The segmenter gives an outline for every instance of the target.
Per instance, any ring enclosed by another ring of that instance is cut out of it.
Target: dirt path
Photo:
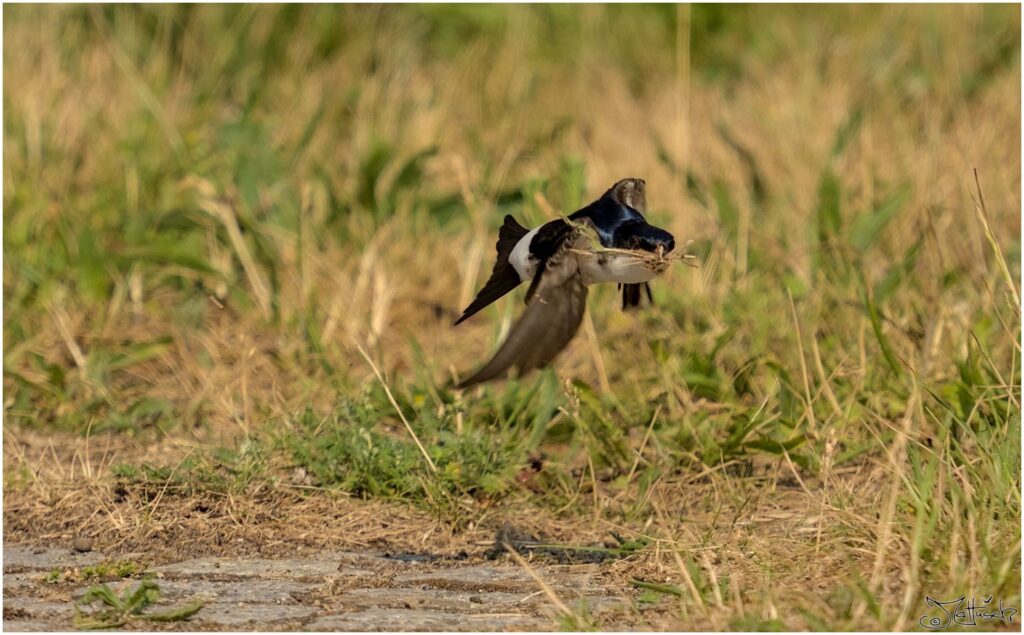
[[[297,630],[334,631],[411,630],[426,631],[557,630],[561,623],[559,610],[529,571],[506,557],[498,562],[480,559],[440,560],[401,554],[325,552],[312,557],[271,559],[214,557],[187,559],[145,569],[159,585],[162,597],[153,610],[160,611],[201,599],[203,607],[187,621],[164,622],[129,621],[124,628],[187,630]],[[97,571],[106,562],[132,563],[131,553],[111,558],[100,552],[78,553],[68,548],[36,548],[21,544],[4,546],[4,600],[3,623],[4,631],[47,631],[72,629],[76,602],[96,580],[83,581],[83,572]],[[627,599],[602,576],[599,564],[569,565],[537,564],[530,569],[575,613],[634,623],[637,618]],[[121,579],[107,583],[118,593],[140,583],[137,579]]]

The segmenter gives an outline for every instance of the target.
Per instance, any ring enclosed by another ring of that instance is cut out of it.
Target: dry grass
[[[268,557],[309,555],[336,550],[374,550],[462,556],[477,560],[492,546],[495,522],[511,522],[528,533],[545,536],[554,544],[592,544],[606,542],[611,532],[647,537],[651,545],[636,555],[601,565],[603,582],[620,587],[626,600],[634,580],[654,580],[686,589],[686,599],[677,604],[666,598],[637,606],[627,619],[635,627],[662,629],[733,629],[755,626],[780,610],[806,610],[840,626],[857,590],[846,587],[850,565],[868,568],[874,525],[866,520],[877,503],[866,495],[837,508],[824,501],[818,480],[777,479],[766,465],[763,476],[739,477],[715,471],[666,482],[651,493],[649,521],[633,527],[610,520],[612,512],[588,520],[556,515],[525,500],[510,501],[457,531],[435,515],[393,503],[360,500],[327,491],[311,496],[308,488],[285,482],[268,486],[265,482],[240,493],[206,490],[194,483],[129,486],[98,473],[88,477],[85,442],[60,439],[61,451],[51,450],[46,439],[18,435],[7,444],[26,453],[22,460],[40,469],[33,487],[8,489],[5,499],[5,541],[62,544],[84,534],[108,551],[143,555],[151,565],[206,556]],[[835,482],[848,490],[864,491],[885,469],[866,466],[834,474]],[[898,594],[900,565],[892,563],[880,594]],[[602,488],[599,496],[606,508],[623,505]],[[100,465],[112,450],[92,448],[92,462]],[[569,610],[578,625],[587,625],[586,619]],[[801,624],[791,616],[779,624]],[[176,450],[164,447],[157,451],[172,455]]]
[[[18,7],[4,8],[4,377],[5,541],[69,539],[82,530],[112,549],[153,549],[158,535],[174,550],[294,550],[383,544],[445,552],[472,548],[505,518],[571,543],[601,541],[609,530],[652,538],[652,546],[611,568],[632,598],[632,577],[678,589],[636,615],[652,628],[913,628],[926,595],[994,594],[1020,604],[1020,295],[1020,36],[1018,7],[947,6],[829,7],[807,17],[790,8],[640,7]],[[576,209],[625,175],[646,179],[651,218],[689,246],[700,268],[671,267],[654,286],[656,307],[623,315],[612,287],[592,293],[585,331],[550,372],[456,396],[443,386],[487,355],[521,307],[509,299],[454,330],[450,325],[490,270],[495,229],[506,212],[530,226]]]

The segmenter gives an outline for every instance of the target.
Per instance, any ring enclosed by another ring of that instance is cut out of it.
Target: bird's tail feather
[[[454,324],[459,324],[488,305],[502,297],[521,283],[521,279],[509,260],[512,250],[529,231],[523,227],[510,215],[506,215],[502,226],[499,231],[499,237],[496,244],[497,258],[491,276],[483,288]]]

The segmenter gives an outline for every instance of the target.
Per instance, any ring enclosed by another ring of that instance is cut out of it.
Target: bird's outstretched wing
[[[512,328],[508,337],[490,361],[471,376],[455,386],[461,389],[502,376],[513,368],[520,374],[547,365],[564,349],[578,331],[586,308],[587,290],[580,274],[577,258],[568,250],[576,241],[566,240],[558,254],[549,259],[546,266],[539,273],[534,292],[521,318]]]

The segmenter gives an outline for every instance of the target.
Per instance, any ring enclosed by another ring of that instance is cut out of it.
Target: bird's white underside
[[[637,258],[625,254],[603,253],[577,254],[576,262],[583,279],[584,284],[588,285],[606,282],[633,284],[649,281],[658,275]],[[537,227],[528,232],[516,245],[510,253],[509,260],[522,280],[531,280],[536,273],[538,261],[530,255],[530,244],[540,227]]]
[[[584,284],[589,285],[605,282],[632,284],[646,282],[655,278],[658,274],[637,257],[623,254],[615,254],[603,253],[599,254],[590,253],[578,255],[578,261]]]

